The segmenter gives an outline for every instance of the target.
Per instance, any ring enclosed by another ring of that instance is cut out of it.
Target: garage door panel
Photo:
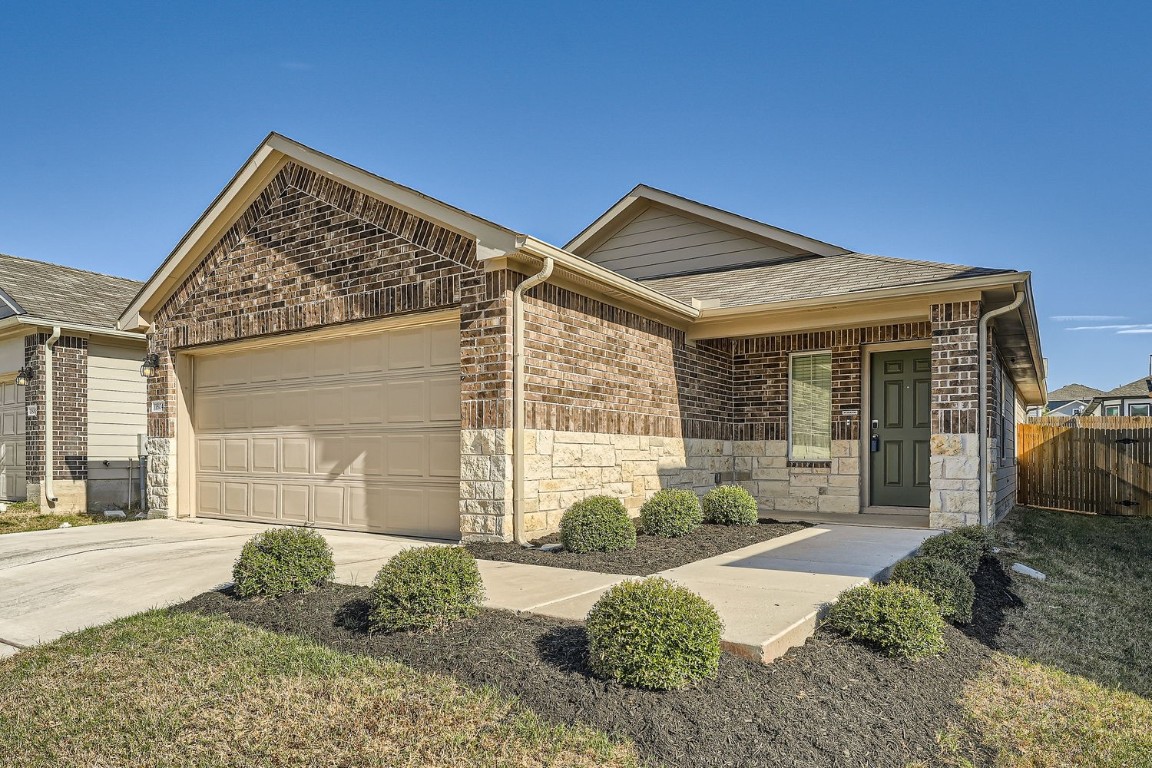
[[[224,487],[224,510],[227,515],[234,517],[238,516],[247,517],[249,513],[249,484],[244,482],[225,482]]]
[[[309,439],[304,437],[286,437],[281,440],[281,471],[285,473],[306,474],[310,472],[311,443]]]
[[[314,362],[313,373],[315,377],[342,376],[348,374],[349,350],[347,340],[338,339],[317,343],[314,347]]]
[[[453,432],[429,435],[428,444],[428,476],[439,478],[458,478],[460,470],[460,442],[458,432]]]
[[[275,346],[236,354],[222,353],[196,360],[193,422],[196,426],[198,511],[206,516],[238,517],[386,532],[455,537],[459,530],[459,490],[460,412],[458,323]],[[245,368],[246,381],[236,383]]]
[[[197,439],[197,468],[199,472],[223,472],[223,450],[222,439],[202,437]]]
[[[307,390],[291,390],[275,393],[273,396],[279,407],[277,425],[288,428],[311,426],[312,422],[311,418],[312,402],[311,392]]]
[[[383,383],[368,383],[349,386],[346,391],[348,406],[348,419],[350,424],[383,424],[385,411],[385,388]]]
[[[231,473],[242,472],[247,472],[249,468],[249,440],[242,438],[229,438],[224,441],[224,471]]]
[[[387,472],[388,476],[407,477],[424,477],[427,473],[427,437],[423,434],[400,434],[389,437],[387,448]]]
[[[385,449],[385,439],[381,436],[370,435],[366,436],[349,437],[349,454],[351,461],[347,475],[354,477],[377,477],[383,474],[386,460]]]
[[[200,480],[197,484],[197,497],[199,514],[210,516],[219,516],[223,510],[222,500],[223,488],[223,482],[216,480]]]
[[[428,380],[428,409],[427,420],[435,422],[459,422],[461,417],[461,406],[460,383],[458,376],[453,375],[436,378]]]
[[[15,384],[7,383],[0,386],[0,395],[3,395],[0,399],[4,405],[11,405],[16,403],[17,391],[18,388]]]
[[[251,465],[253,473],[270,474],[275,474],[278,470],[279,441],[273,437],[252,438],[252,456]]]
[[[305,522],[309,519],[310,497],[310,487],[306,485],[296,485],[284,484],[281,488],[281,516],[283,520],[298,522]]]
[[[272,520],[278,517],[278,508],[279,486],[274,483],[258,483],[252,483],[251,517]]]
[[[427,407],[426,402],[426,383],[422,380],[390,381],[386,386],[386,415],[388,423],[418,423],[426,420]]]
[[[324,524],[342,525],[344,521],[344,504],[345,488],[338,485],[329,486],[319,485],[314,488],[314,512],[312,520],[317,523]]]
[[[312,416],[313,423],[318,426],[327,426],[342,425],[348,422],[348,404],[343,386],[331,386],[314,390],[312,400],[313,411]]]
[[[386,353],[387,337],[383,335],[370,335],[372,336],[355,337],[348,340],[349,356],[349,372],[354,374],[359,373],[377,373],[386,370]]]

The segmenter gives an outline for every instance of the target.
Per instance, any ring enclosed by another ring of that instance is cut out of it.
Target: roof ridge
[[[6,258],[33,264],[38,264],[55,268],[69,270],[75,272],[93,275],[106,278],[142,284],[143,281],[112,274],[99,272],[92,270],[74,267],[40,259],[36,259],[9,254],[0,252],[0,258]]]

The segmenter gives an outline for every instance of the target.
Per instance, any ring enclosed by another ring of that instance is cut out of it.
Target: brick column
[[[952,527],[977,523],[979,516],[979,455],[978,434],[979,383],[978,328],[981,306],[979,300],[932,305],[932,356],[933,378],[932,407],[930,523],[933,527]]]
[[[43,510],[74,513],[86,511],[86,487],[88,472],[87,439],[88,408],[87,403],[88,341],[84,337],[61,336],[53,348],[53,482],[57,502],[50,505],[44,495],[45,461],[45,343],[50,334],[40,333],[25,337],[25,361],[32,375],[25,395],[26,406],[35,408],[35,415],[26,417],[26,463],[29,500],[38,500]]]

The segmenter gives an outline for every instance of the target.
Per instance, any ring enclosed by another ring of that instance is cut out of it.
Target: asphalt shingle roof
[[[1142,377],[1134,381],[1111,390],[1098,396],[1104,398],[1143,397],[1149,397],[1152,392],[1152,377]]]
[[[695,298],[716,307],[732,307],[842,295],[865,291],[1011,272],[1012,270],[984,268],[855,253],[842,255],[799,257],[785,261],[721,271],[663,277],[644,280],[645,285],[682,302]]]
[[[0,254],[0,288],[21,306],[28,315],[48,320],[113,328],[123,311],[142,286],[142,282],[38,261]]]
[[[1071,383],[1047,394],[1049,401],[1063,401],[1082,400],[1087,401],[1093,398],[1104,394],[1104,392],[1089,386],[1076,383]]]

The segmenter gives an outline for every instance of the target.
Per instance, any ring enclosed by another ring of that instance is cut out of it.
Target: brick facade
[[[85,486],[88,475],[87,439],[88,411],[88,338],[62,335],[53,347],[53,478],[60,501],[54,508],[60,511],[86,511]],[[26,406],[35,407],[36,415],[27,417],[25,424],[26,466],[29,499],[42,496],[45,471],[45,343],[50,334],[40,333],[25,337],[25,361],[32,375],[24,397]]]

